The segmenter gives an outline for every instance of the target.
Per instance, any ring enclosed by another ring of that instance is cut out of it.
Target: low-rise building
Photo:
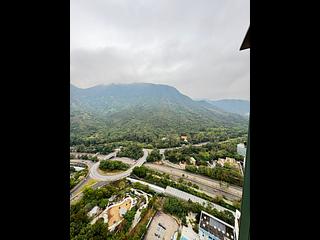
[[[207,165],[208,163],[208,167],[213,168],[217,167],[216,166],[216,160],[210,160],[212,161],[208,161]]]
[[[192,157],[191,156],[189,162],[190,160],[190,164],[195,165],[196,163],[196,159],[195,159]]]
[[[101,209],[97,206],[94,207],[89,211],[87,215],[90,217],[93,217],[97,215],[100,210]]]
[[[181,135],[180,138],[182,141],[187,142],[188,142],[188,137],[185,135]]]
[[[226,157],[225,159],[219,158],[217,161],[217,163],[221,165],[222,166],[223,166],[227,163],[231,165],[232,166],[237,167],[238,164],[237,161],[233,158]]]
[[[227,223],[203,211],[201,211],[199,226],[199,236],[200,240],[234,240],[235,238],[235,234],[234,227]]]

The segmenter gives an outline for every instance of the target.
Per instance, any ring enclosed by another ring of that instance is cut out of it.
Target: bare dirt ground
[[[124,208],[127,209],[127,212],[130,208],[132,203],[131,204],[131,199],[128,199],[121,204],[122,205],[117,205],[113,207],[111,207],[108,211],[108,225],[110,226],[121,220],[122,220],[122,216],[120,216],[120,208]]]

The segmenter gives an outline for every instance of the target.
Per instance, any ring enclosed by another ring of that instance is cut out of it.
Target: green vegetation
[[[188,146],[178,149],[169,150],[165,151],[165,158],[170,161],[174,163],[185,162],[189,163],[190,156],[191,157],[195,158],[197,165],[207,165],[207,162],[211,160],[216,160],[219,158],[223,158],[227,157],[234,158],[237,160],[243,160],[243,157],[237,153],[236,145],[239,143],[244,141],[244,138],[233,138],[235,139],[230,139],[226,141],[220,142],[212,142],[202,146]]]
[[[240,209],[240,205],[238,205],[234,206],[227,203],[222,199],[224,198],[218,197],[214,198],[204,193],[197,190],[199,187],[195,184],[190,183],[192,182],[188,182],[180,178],[178,182],[177,182],[170,178],[169,174],[160,173],[143,166],[139,167],[135,167],[133,170],[133,174],[138,177],[149,183],[165,188],[169,186],[191,194],[199,197],[222,206],[233,211],[237,208],[238,209]],[[138,183],[140,184],[138,185],[144,185],[142,184]]]
[[[114,151],[115,145],[113,144],[101,144],[97,142],[99,141],[94,141],[94,139],[91,139],[91,140],[83,142],[80,141],[79,144],[75,144],[74,147],[76,152],[89,153],[98,153],[106,155]]]
[[[134,217],[137,211],[137,209],[138,208],[134,207],[128,211],[124,216],[123,229],[126,233],[127,232],[131,226],[134,219]]]
[[[107,143],[126,141],[130,141],[153,145],[153,147],[161,148],[177,146],[181,144],[179,137],[180,133],[188,133],[188,142],[220,141],[240,136],[247,132],[248,128],[248,120],[238,115],[221,111],[207,103],[195,101],[183,95],[174,88],[167,86],[144,84],[134,84],[130,85],[97,87],[92,89],[80,90],[71,85],[70,138],[71,146],[80,144],[84,141],[89,141],[93,144],[97,144],[103,141]]]
[[[142,165],[143,166],[138,167],[134,167],[133,172],[133,174],[140,178],[145,178],[150,171],[149,169]]]
[[[116,155],[119,157],[126,157],[134,159],[136,159],[136,160],[142,157],[143,156],[143,152],[142,147],[137,144],[131,144],[125,147],[122,147],[121,151]]]
[[[100,135],[102,134],[91,134],[83,135],[77,132],[78,131],[71,132],[70,140],[70,144],[76,152],[97,153],[106,154],[110,153],[116,148],[120,146],[126,146],[133,143],[138,143],[145,148],[165,148],[178,147],[186,143],[180,141],[180,134],[182,129],[179,129],[172,126],[174,130],[162,133],[157,133],[158,129],[154,129],[151,133],[142,127],[132,130],[131,126],[129,130],[123,128],[115,130],[117,133],[115,137],[110,137],[114,134]],[[247,126],[239,128],[232,127],[228,128],[220,127],[197,129],[191,129],[187,133],[189,143],[194,144],[204,142],[213,142],[217,143],[223,141],[229,141],[235,139],[239,142],[244,142],[247,138]],[[105,151],[100,148],[107,146]]]
[[[130,166],[129,164],[123,163],[120,161],[105,160],[101,160],[99,165],[99,169],[103,170],[104,171],[123,170],[127,170]]]
[[[90,220],[87,214],[93,207],[97,205],[101,207],[105,207],[107,202],[110,197],[118,192],[118,189],[112,185],[108,185],[96,190],[89,188],[85,189],[83,193],[84,195],[80,201],[73,205],[71,205],[70,212],[70,239],[74,240],[95,239],[111,239],[110,237],[111,235],[108,230],[108,225],[103,223],[104,222],[98,221],[92,225],[90,224]]]
[[[214,168],[202,166],[189,166],[187,165],[185,169],[186,171],[198,174],[204,175],[216,180],[224,181],[224,182],[240,186],[244,185],[243,184],[243,176],[236,170],[232,168],[226,167],[217,166]]]
[[[128,193],[131,186],[124,181],[118,181],[102,187],[98,189],[94,189],[88,188],[84,190],[82,199],[70,207],[70,240],[85,240],[89,239],[96,240],[140,240],[146,231],[146,226],[148,221],[155,212],[154,207],[155,199],[151,198],[147,209],[143,210],[141,214],[141,219],[134,229],[130,229],[137,209],[135,206],[125,214],[124,219],[114,232],[110,232],[108,229],[108,224],[103,223],[103,220],[98,220],[95,224],[91,225],[89,221],[93,220],[86,215],[93,207],[98,205],[101,208],[105,208],[108,203],[108,199],[112,196],[116,195],[119,200],[123,198]]]
[[[88,171],[87,166],[84,167],[86,168],[82,170],[77,172],[74,167],[70,166],[70,189],[71,189],[77,185],[88,173]]]
[[[153,149],[149,155],[148,156],[146,160],[148,161],[146,162],[153,162],[160,161],[162,159],[162,155],[161,155],[159,150],[157,149]]]
[[[183,222],[189,212],[194,212],[192,213],[200,214],[201,211],[205,211],[214,216],[222,220],[231,225],[234,225],[234,217],[232,213],[228,211],[223,211],[221,212],[216,209],[209,206],[204,206],[198,203],[195,203],[190,201],[186,201],[180,200],[176,198],[171,197],[167,197],[164,203],[164,211],[171,214],[176,216]]]
[[[135,183],[133,183],[133,188],[139,189],[147,193],[151,194],[155,194],[157,193],[148,187],[150,186],[142,184],[138,182]]]
[[[78,159],[87,160],[89,160],[95,162],[99,161],[100,160],[96,157],[98,156],[93,156],[86,154],[81,154],[77,156]],[[73,160],[75,157],[74,155],[74,157]]]

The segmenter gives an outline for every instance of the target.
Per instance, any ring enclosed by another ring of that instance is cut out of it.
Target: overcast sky
[[[71,0],[71,24],[70,41],[71,56],[70,71],[71,83],[81,88],[85,88],[100,84],[144,82],[167,84],[175,87],[183,93],[193,98],[200,98],[219,99],[228,98],[249,99],[250,91],[250,50],[238,51],[242,42],[250,23],[250,0]]]

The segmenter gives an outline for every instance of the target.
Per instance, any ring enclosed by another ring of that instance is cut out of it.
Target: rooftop
[[[200,218],[199,227],[213,235],[222,240],[233,240],[234,238],[234,227],[215,217],[203,211],[202,210]]]
[[[207,201],[203,199],[193,195],[177,189],[173,188],[169,186],[167,186],[165,192],[166,194],[177,197],[186,201],[190,200],[189,199],[193,202],[196,202],[202,204],[207,204]]]

